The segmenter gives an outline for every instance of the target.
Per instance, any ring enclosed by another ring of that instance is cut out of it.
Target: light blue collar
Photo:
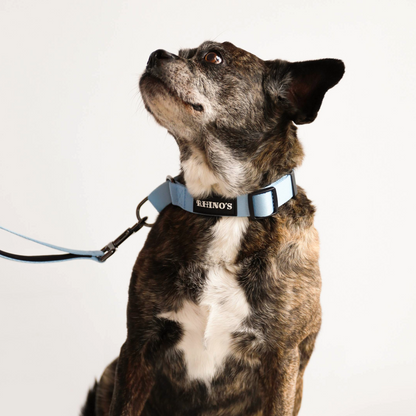
[[[146,221],[147,217],[140,218],[139,211],[142,204],[148,199],[160,213],[167,205],[172,204],[178,206],[187,211],[201,215],[249,217],[253,219],[265,218],[277,213],[278,208],[295,196],[298,192],[293,171],[266,187],[252,193],[240,196],[234,199],[225,199],[217,196],[198,199],[194,199],[189,193],[185,186],[172,179],[167,181],[158,187],[146,198],[140,203],[137,209],[138,223],[121,234],[118,238],[107,245],[100,251],[84,251],[68,249],[39,241],[14,232],[0,226],[0,229],[45,246],[66,253],[64,254],[40,255],[30,256],[13,254],[0,250],[0,257],[11,260],[40,263],[62,261],[83,258],[103,262],[109,258],[116,250],[119,245],[145,225],[150,226]]]
[[[159,213],[160,212],[171,203],[189,212],[202,215],[215,216],[226,216],[249,217],[253,219],[258,219],[265,218],[277,213],[278,208],[297,195],[297,189],[293,169],[290,174],[285,175],[270,185],[257,191],[231,199],[227,199],[216,196],[211,196],[206,198],[194,199],[185,186],[174,180],[170,179],[155,189],[148,197],[149,200]]]

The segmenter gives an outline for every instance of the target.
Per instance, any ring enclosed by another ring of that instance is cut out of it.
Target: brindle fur
[[[251,311],[243,323],[246,330],[232,333],[232,351],[209,384],[188,377],[182,353],[174,348],[185,333],[180,323],[157,316],[165,311],[179,311],[186,302],[198,303],[207,277],[206,251],[212,238],[211,228],[222,219],[192,214],[170,205],[160,213],[135,264],[130,285],[127,318],[128,335],[119,357],[105,371],[96,389],[95,411],[85,407],[83,415],[109,416],[176,416],[290,416],[299,414],[304,371],[312,353],[321,322],[321,313],[319,301],[321,282],[318,264],[319,250],[318,235],[313,225],[314,207],[299,186],[298,195],[280,208],[277,214],[265,219],[250,221],[234,264],[223,266],[236,270],[235,278],[244,292]],[[294,63],[279,60],[265,61],[229,43],[204,42],[199,48],[180,51],[178,56],[160,50],[153,54],[140,81],[140,86],[145,105],[159,123],[168,129],[179,145],[182,171],[179,179],[196,197],[214,193],[230,197],[254,191],[276,180],[300,164],[303,157],[302,147],[297,138],[295,125],[311,122],[316,116],[325,93],[341,79],[345,68],[341,61],[331,59]],[[203,59],[210,50],[220,54],[224,62],[218,66]]]

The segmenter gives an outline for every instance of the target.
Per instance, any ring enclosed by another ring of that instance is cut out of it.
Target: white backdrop
[[[331,416],[413,416],[416,406],[416,307],[415,236],[414,145],[416,4],[411,1],[299,1],[197,1],[0,0],[0,225],[54,244],[81,249],[99,249],[135,222],[135,205],[168,175],[178,173],[178,152],[173,140],[145,111],[136,84],[150,53],[159,47],[175,53],[181,47],[195,47],[205,40],[230,41],[264,59],[304,60],[330,57],[343,59],[347,67],[343,81],[327,94],[317,121],[298,130],[307,155],[296,177],[318,208],[316,223],[321,237],[323,327],[306,374],[302,415]],[[40,266],[0,260],[0,415],[76,416],[94,379],[116,355],[125,338],[125,312],[130,271],[148,231],[130,238],[104,266],[87,260]],[[0,231],[0,249],[24,253],[47,252]]]

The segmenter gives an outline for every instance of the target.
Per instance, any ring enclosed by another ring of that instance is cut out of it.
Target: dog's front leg
[[[127,340],[121,349],[117,367],[113,395],[110,410],[110,416],[138,416],[140,415],[147,400],[154,384],[154,374],[152,366],[144,357],[144,350],[137,352],[130,348]]]
[[[293,416],[296,393],[296,386],[300,360],[298,348],[295,349],[268,355],[264,360],[262,364],[263,372],[263,384],[265,403],[265,407],[264,416]]]

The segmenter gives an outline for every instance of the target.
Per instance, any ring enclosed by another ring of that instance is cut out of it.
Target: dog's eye
[[[205,60],[206,61],[213,64],[220,64],[222,63],[222,59],[220,55],[218,53],[214,52],[208,52],[205,56],[204,58]]]

